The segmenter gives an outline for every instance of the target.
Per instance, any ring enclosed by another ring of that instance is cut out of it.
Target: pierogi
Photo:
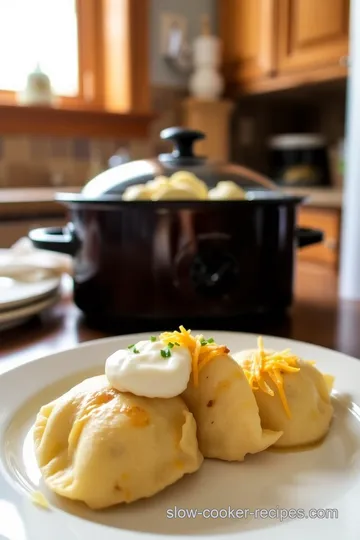
[[[98,376],[84,381],[59,398],[42,407],[37,416],[34,431],[34,438],[37,461],[46,484],[52,491],[67,498],[85,502],[91,508],[98,509],[151,496],[177,481],[187,473],[193,473],[202,465],[203,457],[199,451],[194,417],[180,397],[165,399],[140,397],[129,393],[122,393],[110,387],[105,376]]]
[[[328,432],[333,415],[333,407],[331,403],[331,390],[332,382],[330,376],[325,376],[310,362],[293,355],[288,350],[277,353],[273,351],[264,350],[261,345],[258,349],[248,350],[237,353],[233,356],[239,364],[243,368],[251,386],[258,405],[261,421],[263,428],[282,431],[283,435],[275,442],[274,447],[294,447],[314,443],[322,439]]]

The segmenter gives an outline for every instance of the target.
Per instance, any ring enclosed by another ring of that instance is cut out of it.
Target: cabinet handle
[[[340,57],[339,61],[339,65],[342,67],[346,67],[346,68],[350,67],[350,59],[349,55],[345,55],[341,57]]]

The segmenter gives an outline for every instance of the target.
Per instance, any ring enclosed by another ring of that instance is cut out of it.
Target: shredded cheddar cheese
[[[159,339],[167,345],[170,343],[175,343],[188,348],[192,359],[192,375],[194,386],[197,387],[199,379],[199,373],[203,367],[216,357],[225,354],[229,353],[229,349],[224,345],[219,345],[211,340],[206,340],[203,335],[192,336],[191,330],[186,330],[183,326],[179,326],[179,331],[169,332],[165,332],[159,336]]]
[[[48,502],[45,496],[39,491],[35,491],[31,493],[31,499],[33,503],[34,504],[41,507],[45,509],[49,509],[50,507]]]
[[[284,389],[283,378],[282,373],[295,373],[299,371],[298,362],[298,357],[291,354],[291,350],[287,349],[279,352],[265,352],[262,337],[258,337],[258,350],[253,353],[243,364],[244,372],[252,389],[255,390],[260,390],[269,395],[274,397],[274,392],[265,381],[266,373],[274,383],[277,388],[280,399],[288,418],[291,418],[291,414]]]

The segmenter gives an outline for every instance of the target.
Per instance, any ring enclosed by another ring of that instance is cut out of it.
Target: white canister
[[[198,99],[209,100],[218,100],[223,92],[224,86],[224,81],[218,70],[221,60],[221,53],[222,45],[220,39],[210,33],[210,27],[208,17],[204,17],[202,25],[202,33],[199,37],[195,39],[193,46],[194,72],[190,78],[189,84],[189,88],[192,96]]]
[[[221,44],[220,40],[216,36],[208,35],[201,35],[195,40],[194,45],[193,56],[194,66],[205,67],[207,66],[215,68],[219,66],[221,61]]]

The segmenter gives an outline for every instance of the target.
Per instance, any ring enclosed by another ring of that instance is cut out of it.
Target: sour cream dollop
[[[164,343],[157,339],[156,341],[141,341],[129,348],[117,351],[108,358],[105,365],[105,374],[111,386],[121,392],[130,392],[136,395],[153,398],[171,398],[179,395],[187,388],[191,372],[191,356],[187,347],[175,345],[169,349]]]

